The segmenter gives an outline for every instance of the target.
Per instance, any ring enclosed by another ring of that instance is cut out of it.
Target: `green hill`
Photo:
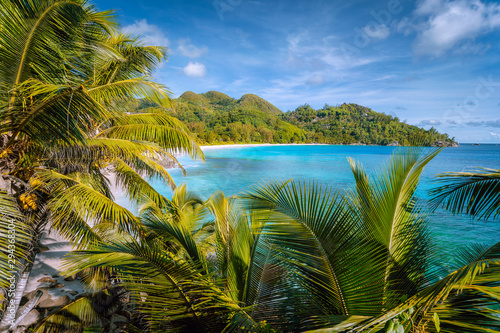
[[[196,94],[192,92],[186,92],[173,102],[175,110],[169,110],[172,114],[185,123],[197,137],[201,143],[215,144],[220,143],[247,143],[251,142],[262,143],[278,143],[305,142],[306,134],[304,130],[282,119],[282,112],[272,104],[255,95],[247,94],[237,100],[217,91],[210,91],[203,94]]]
[[[283,119],[307,131],[307,140],[314,142],[336,144],[334,143],[352,144],[359,143],[363,144],[394,145],[417,141],[426,145],[445,146],[456,145],[455,141],[446,134],[440,134],[433,128],[427,130],[402,122],[396,117],[376,112],[360,104],[344,104],[337,106],[331,106],[325,105],[323,109],[315,110],[308,105],[299,106],[294,112],[285,113]]]
[[[245,94],[237,102],[240,107],[246,109],[262,110],[263,112],[277,115],[281,115],[283,112],[279,109],[267,101],[256,95],[252,94]]]
[[[238,100],[215,90],[200,94],[188,91],[173,101],[174,108],[167,111],[185,123],[201,144],[244,143],[310,143],[395,145],[416,141],[429,145],[453,145],[455,141],[446,134],[440,134],[433,128],[427,130],[401,122],[398,118],[376,112],[366,107],[355,104],[345,104],[334,106],[325,105],[322,109],[315,110],[308,105],[299,106],[296,110],[284,113],[269,102],[253,94],[246,94]],[[139,104],[138,110],[152,105],[144,102]]]

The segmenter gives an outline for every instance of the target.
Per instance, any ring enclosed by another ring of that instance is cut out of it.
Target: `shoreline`
[[[203,150],[206,150],[228,148],[235,148],[240,147],[244,148],[251,147],[264,146],[268,147],[275,146],[366,146],[389,147],[403,147],[400,145],[390,145],[392,144],[384,145],[358,143],[344,144],[340,143],[336,144],[322,143],[288,143],[284,144],[276,143],[271,144],[269,143],[256,143],[252,144],[246,143],[240,144],[226,144],[206,145],[202,145],[198,146]],[[460,145],[478,145],[480,144],[466,143],[457,143],[457,146],[425,146],[428,147],[433,147],[454,148]],[[488,145],[487,143],[482,145]],[[497,145],[495,144],[489,144],[492,145]]]
[[[245,143],[243,144],[231,144],[205,145],[199,146],[202,150],[209,149],[229,148],[242,147],[246,147],[267,146],[309,146],[315,145],[313,146],[320,145],[329,145],[331,144],[311,143],[303,143],[295,144],[297,143],[277,144],[263,143],[249,144]]]

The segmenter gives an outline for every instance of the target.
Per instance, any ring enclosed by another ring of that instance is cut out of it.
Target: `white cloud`
[[[490,132],[490,135],[497,138],[500,138],[500,134],[492,132]]]
[[[425,119],[421,121],[416,125],[419,126],[436,126],[441,125],[441,122],[437,120],[433,119]]]
[[[187,66],[183,68],[183,73],[188,76],[191,77],[200,77],[200,78],[205,76],[207,72],[205,65],[202,64],[198,62],[189,62]]]
[[[184,56],[192,58],[198,58],[200,57],[207,52],[208,52],[208,48],[204,46],[200,48],[199,48],[194,45],[190,43],[192,42],[188,39],[182,39],[178,41],[179,46],[178,47],[178,51]]]
[[[146,19],[141,19],[143,20],[133,22],[135,23],[124,27],[123,27],[122,31],[125,33],[130,34],[134,36],[141,36],[143,43],[147,45],[164,46],[169,46],[170,42],[163,32],[158,26],[154,25],[148,23]]]
[[[286,63],[295,69],[302,70],[306,70],[309,74],[313,73],[322,74],[326,71],[331,71],[337,73],[346,71],[349,69],[369,64],[381,60],[375,58],[363,57],[360,53],[359,49],[353,48],[346,44],[338,43],[331,35],[319,40],[310,35],[306,30],[298,34],[288,36],[288,45],[287,52],[288,58]]]
[[[465,43],[472,41],[476,38],[493,30],[500,28],[500,5],[492,3],[488,4],[484,3],[479,0],[457,0],[453,1],[443,0],[424,0],[419,3],[415,12],[417,20],[421,21],[417,24],[410,24],[409,22],[402,20],[398,30],[407,33],[409,28],[414,29],[418,34],[414,46],[414,51],[416,55],[427,55],[435,57],[443,56],[449,51],[457,47],[461,47]]]
[[[325,79],[323,75],[314,75],[306,81],[306,84],[313,85],[320,85],[324,83]]]
[[[387,38],[390,34],[390,29],[384,24],[367,24],[363,29],[364,33],[368,36],[374,39],[377,39],[382,40]]]

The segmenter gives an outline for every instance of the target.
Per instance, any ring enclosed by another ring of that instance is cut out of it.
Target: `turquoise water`
[[[387,162],[396,147],[367,146],[304,145],[281,146],[224,147],[218,148],[211,147],[205,151],[206,162],[193,161],[187,157],[181,157],[180,161],[186,168],[188,175],[184,178],[178,168],[170,171],[177,184],[186,183],[189,189],[197,193],[205,199],[216,190],[222,190],[227,195],[234,195],[243,192],[265,180],[280,179],[315,179],[339,189],[343,189],[353,185],[353,179],[346,157],[361,161],[369,173],[375,172]],[[449,255],[457,246],[476,242],[492,244],[500,241],[500,221],[490,222],[474,221],[467,217],[453,215],[448,212],[440,210],[430,217],[432,233],[444,254]],[[500,145],[462,145],[457,148],[446,148],[427,166],[423,174],[418,194],[422,196],[426,196],[426,191],[432,187],[433,178],[437,173],[449,171],[462,171],[475,166],[495,168],[500,168]],[[171,196],[170,190],[158,182],[153,182],[156,189],[166,196]]]

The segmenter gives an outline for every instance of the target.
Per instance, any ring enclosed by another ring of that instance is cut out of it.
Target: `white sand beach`
[[[301,146],[320,145],[324,145],[326,144],[311,143],[305,144],[307,143],[294,144],[296,143],[288,144],[275,144],[264,143],[260,144],[239,144],[217,145],[204,145],[199,147],[203,150],[219,149],[230,148],[243,148],[247,147],[266,146]]]

